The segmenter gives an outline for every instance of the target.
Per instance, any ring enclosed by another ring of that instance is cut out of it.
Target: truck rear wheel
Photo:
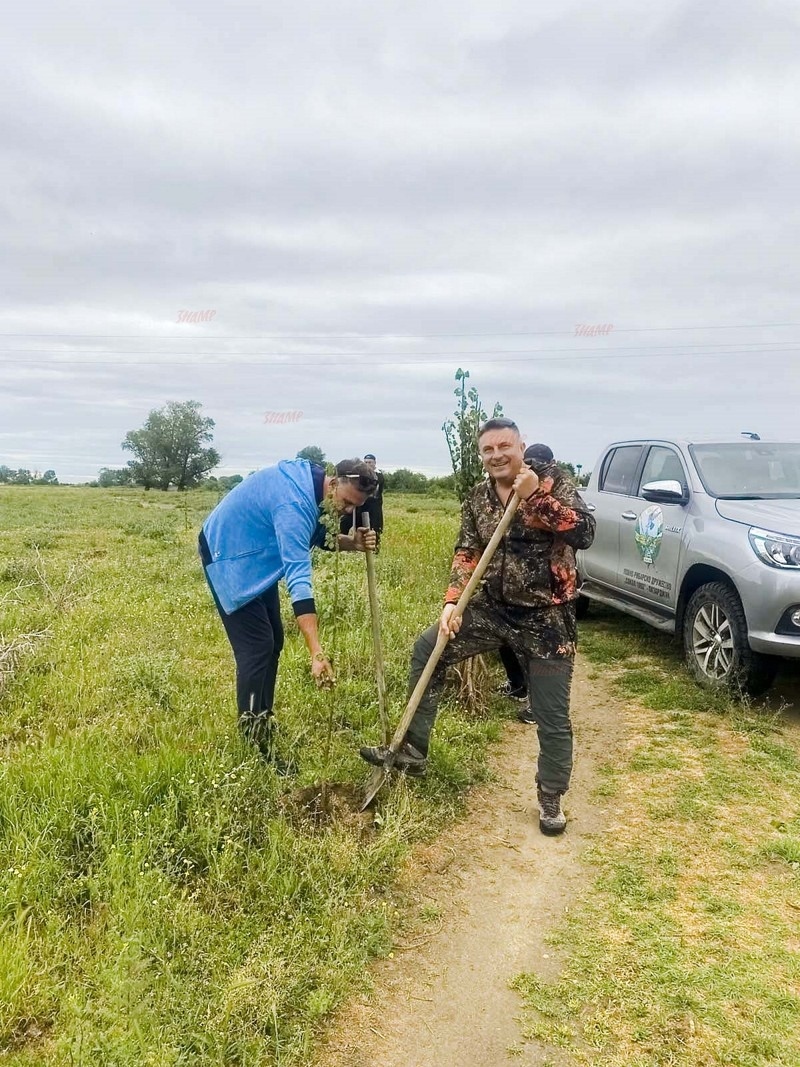
[[[707,689],[718,690],[727,688],[736,696],[758,696],[767,690],[774,680],[778,664],[776,659],[753,651],[749,646],[746,620],[741,603],[736,592],[723,582],[712,582],[698,588],[690,598],[684,618],[683,636],[687,665],[698,684]]]

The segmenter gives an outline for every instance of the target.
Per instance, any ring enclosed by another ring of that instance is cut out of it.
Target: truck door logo
[[[662,509],[657,505],[651,505],[640,513],[635,525],[634,538],[640,555],[644,563],[648,565],[654,564],[658,556],[664,531],[664,521]]]

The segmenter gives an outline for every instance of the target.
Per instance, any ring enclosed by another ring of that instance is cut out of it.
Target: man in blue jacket
[[[326,475],[324,468],[304,460],[285,461],[253,473],[226,495],[204,522],[199,538],[199,549],[206,577],[234,653],[237,675],[237,701],[240,727],[246,739],[255,744],[266,758],[272,758],[273,706],[279,657],[283,646],[283,629],[280,614],[278,581],[285,579],[296,619],[310,653],[312,674],[317,685],[324,687],[333,684],[332,667],[320,644],[312,585],[311,548],[325,546],[326,530],[321,522],[322,506],[327,498],[335,512],[343,514],[363,505],[378,484],[374,473],[359,459],[340,461],[333,476]],[[353,536],[339,536],[340,549],[361,551],[375,547],[375,534],[358,529]]]

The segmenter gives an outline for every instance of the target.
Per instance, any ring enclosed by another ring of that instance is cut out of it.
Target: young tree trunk
[[[455,665],[452,669],[454,677],[458,686],[458,698],[473,717],[481,717],[487,714],[489,706],[491,672],[484,656],[478,655]]]

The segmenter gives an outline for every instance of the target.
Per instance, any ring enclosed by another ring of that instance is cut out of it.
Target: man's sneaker
[[[514,687],[508,680],[496,689],[497,694],[504,697],[517,700],[525,700],[527,697],[527,691],[525,686]]]
[[[564,832],[567,821],[561,806],[561,793],[545,791],[537,782],[537,795],[540,811],[539,827],[542,833],[549,836],[555,836]]]
[[[426,774],[427,764],[427,758],[408,742],[403,742],[396,755],[393,766],[399,770],[410,776],[421,777]],[[383,766],[389,751],[388,746],[377,746],[371,747],[365,746],[360,749],[360,756],[367,762],[375,766]]]
[[[536,725],[536,719],[532,713],[530,705],[528,703],[517,712],[517,719],[521,722],[528,725]]]

